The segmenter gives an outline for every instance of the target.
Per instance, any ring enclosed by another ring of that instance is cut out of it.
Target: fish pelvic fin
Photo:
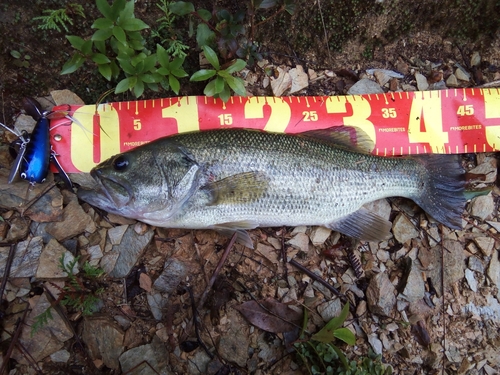
[[[258,225],[258,223],[251,221],[240,221],[236,222],[230,222],[218,224],[210,227],[210,228],[215,230],[221,234],[227,237],[231,238],[234,233],[237,233],[236,242],[245,246],[251,249],[254,249],[253,241],[249,235],[246,230],[256,228]]]
[[[347,235],[361,240],[377,242],[387,239],[390,235],[390,230],[392,226],[391,222],[372,212],[363,207],[351,214],[335,221],[325,226],[331,229]]]
[[[461,160],[459,155],[421,155],[414,158],[425,166],[427,173],[425,177],[422,181],[421,193],[418,197],[414,197],[413,200],[434,219],[452,229],[460,230],[463,228],[462,219],[462,215],[464,211],[466,202],[465,185],[465,172],[461,164]]]

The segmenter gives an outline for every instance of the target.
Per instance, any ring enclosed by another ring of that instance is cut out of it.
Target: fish
[[[214,229],[226,234],[238,233],[240,242],[252,247],[253,243],[245,231],[259,227],[298,226],[323,226],[361,240],[380,241],[389,237],[392,223],[362,206],[378,199],[398,196],[411,199],[437,221],[453,229],[462,229],[462,216],[466,201],[464,190],[465,176],[459,155],[422,155],[410,157],[379,157],[366,152],[366,138],[351,139],[341,132],[325,130],[294,135],[239,129],[224,129],[180,134],[159,139],[112,157],[93,168],[90,173],[98,186],[93,189],[79,189],[77,193],[81,200],[108,212],[141,221],[154,226],[169,228]]]

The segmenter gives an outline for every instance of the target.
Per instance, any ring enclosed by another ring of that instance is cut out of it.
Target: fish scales
[[[439,155],[404,158],[386,158],[352,151],[335,143],[317,139],[309,135],[298,136],[246,130],[229,129],[183,134],[158,140],[111,158],[94,168],[91,173],[100,186],[97,190],[78,190],[80,198],[107,211],[140,220],[153,225],[171,228],[185,228],[196,229],[211,228],[227,232],[266,226],[322,225],[354,237],[369,240],[379,240],[387,237],[392,223],[362,208],[364,204],[381,198],[399,196],[412,199],[437,220],[453,228],[461,228],[461,216],[465,204],[464,189],[464,172],[457,156]]]

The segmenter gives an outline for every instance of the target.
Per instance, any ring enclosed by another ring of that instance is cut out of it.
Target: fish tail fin
[[[426,167],[427,172],[422,182],[422,190],[420,195],[413,200],[436,220],[450,228],[459,230],[462,229],[462,215],[464,211],[466,202],[465,187],[465,172],[461,164],[461,160],[459,155],[422,155],[414,158]]]

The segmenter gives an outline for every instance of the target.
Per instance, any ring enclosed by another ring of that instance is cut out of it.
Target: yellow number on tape
[[[408,134],[410,143],[418,143],[429,144],[434,152],[439,153],[445,153],[445,144],[448,143],[448,133],[442,130],[442,111],[440,98],[435,95],[431,96],[431,92],[420,92],[415,97],[412,102],[409,119]],[[420,129],[423,124],[424,129]]]
[[[291,110],[289,104],[282,99],[278,98],[274,98],[250,97],[246,102],[244,108],[244,113],[245,119],[256,119],[264,117],[264,106],[269,105],[271,109],[270,116],[263,130],[273,132],[285,132],[291,118]]]
[[[180,97],[178,102],[173,104],[170,106],[162,109],[162,118],[172,118],[176,120],[179,133],[198,131],[199,127],[198,106],[196,97]]]
[[[500,150],[500,139],[499,135],[500,131],[500,90],[497,90],[496,95],[484,95],[485,105],[485,119],[498,119],[498,125],[489,125],[485,127],[486,139],[488,143],[495,151]]]

